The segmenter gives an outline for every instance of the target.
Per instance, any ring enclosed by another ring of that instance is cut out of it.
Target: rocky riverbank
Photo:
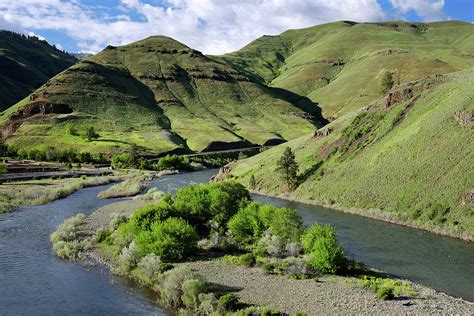
[[[414,297],[383,301],[376,298],[375,294],[369,289],[361,286],[356,277],[332,276],[322,276],[316,281],[312,279],[306,280],[297,280],[284,276],[267,274],[260,268],[250,268],[232,264],[219,258],[215,259],[203,260],[175,264],[175,266],[186,266],[201,276],[221,290],[235,292],[241,302],[249,305],[274,307],[285,313],[292,314],[299,312],[303,312],[309,315],[338,313],[343,314],[428,314],[432,315],[449,314],[470,315],[474,313],[474,304],[447,295],[417,284],[411,284],[417,293]],[[122,214],[128,217],[137,209],[145,205],[143,200],[125,200],[107,205],[99,209],[86,219],[86,227],[90,235],[109,225],[110,220],[118,213]],[[103,263],[113,264],[101,248],[92,248],[89,256]]]

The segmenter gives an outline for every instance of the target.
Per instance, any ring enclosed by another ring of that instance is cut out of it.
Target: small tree
[[[0,138],[0,157],[6,157],[8,152],[8,145],[5,144],[3,140],[3,139]]]
[[[282,175],[283,179],[289,190],[292,190],[295,186],[297,182],[298,165],[295,159],[295,156],[290,147],[286,147],[283,154],[277,162],[278,170]]]
[[[255,190],[257,183],[256,185],[256,180],[254,175],[251,175],[250,179],[249,180],[249,188],[253,190],[254,188]]]
[[[382,93],[384,94],[388,92],[393,86],[394,84],[394,80],[391,72],[386,71],[383,76],[382,79]]]
[[[6,164],[0,162],[0,174],[3,174],[7,172],[7,169]]]
[[[95,130],[92,126],[87,128],[85,133],[85,137],[89,142],[93,140],[98,138],[99,136],[98,132],[97,134]]]

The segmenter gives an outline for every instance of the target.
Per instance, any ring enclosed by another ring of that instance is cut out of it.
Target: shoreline
[[[254,267],[250,268],[225,262],[220,258],[175,263],[175,267],[186,266],[204,277],[210,282],[224,288],[232,288],[243,303],[259,306],[271,306],[289,314],[293,314],[299,311],[307,311],[308,315],[314,315],[323,312],[331,313],[336,310],[339,312],[400,314],[413,313],[448,314],[469,314],[474,312],[474,303],[461,298],[457,298],[445,293],[414,282],[408,281],[417,291],[415,297],[384,301],[378,300],[372,291],[358,285],[356,277],[324,275],[316,282],[312,280],[295,280],[288,277],[265,273],[261,268]],[[126,200],[118,202],[111,203],[99,208],[86,218],[87,228],[92,235],[108,223],[114,213],[119,212],[127,216],[131,215],[135,210],[144,205],[142,201],[132,200]],[[102,248],[94,248],[84,253],[85,259],[113,270],[114,264]],[[148,286],[132,275],[125,275],[121,277],[133,280],[142,286]]]
[[[391,213],[386,212],[376,209],[366,209],[345,207],[337,204],[332,204],[330,205],[322,203],[318,203],[317,201],[297,198],[287,194],[273,194],[258,190],[251,190],[246,186],[247,189],[253,194],[295,202],[319,207],[323,207],[334,211],[346,213],[360,216],[388,223],[402,226],[420,230],[445,237],[455,238],[470,243],[474,242],[474,234],[470,234],[466,232],[455,233],[442,228],[434,228],[434,229],[423,224],[417,224],[410,221],[397,219],[391,215]]]

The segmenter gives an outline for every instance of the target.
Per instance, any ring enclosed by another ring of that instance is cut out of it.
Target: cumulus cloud
[[[391,3],[394,8],[404,14],[408,13],[410,11],[415,11],[417,15],[425,21],[435,21],[444,20],[448,18],[444,12],[444,7],[445,3],[444,0],[391,0]]]
[[[220,54],[238,49],[252,40],[265,34],[277,34],[287,29],[307,27],[318,24],[340,20],[367,21],[382,21],[388,17],[376,0],[200,0],[164,0],[158,5],[153,5],[142,0],[122,0],[112,9],[96,5],[86,5],[77,0],[0,0],[0,26],[10,29],[37,30],[60,30],[76,41],[78,47],[84,52],[97,52],[108,44],[115,45],[123,45],[153,35],[165,35],[176,39],[192,47],[209,54]],[[400,11],[410,10],[403,0],[391,0]]]

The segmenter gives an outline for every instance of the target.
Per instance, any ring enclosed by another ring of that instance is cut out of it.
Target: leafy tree
[[[283,154],[277,162],[278,170],[282,175],[283,179],[289,190],[292,190],[295,186],[297,182],[298,165],[295,159],[295,156],[293,152],[290,147],[286,147]]]
[[[94,127],[91,126],[87,128],[85,132],[85,137],[89,142],[93,140],[98,138],[100,135],[95,131]]]
[[[394,84],[394,80],[391,72],[386,71],[383,76],[382,79],[382,93],[384,94],[388,92],[393,86]]]

